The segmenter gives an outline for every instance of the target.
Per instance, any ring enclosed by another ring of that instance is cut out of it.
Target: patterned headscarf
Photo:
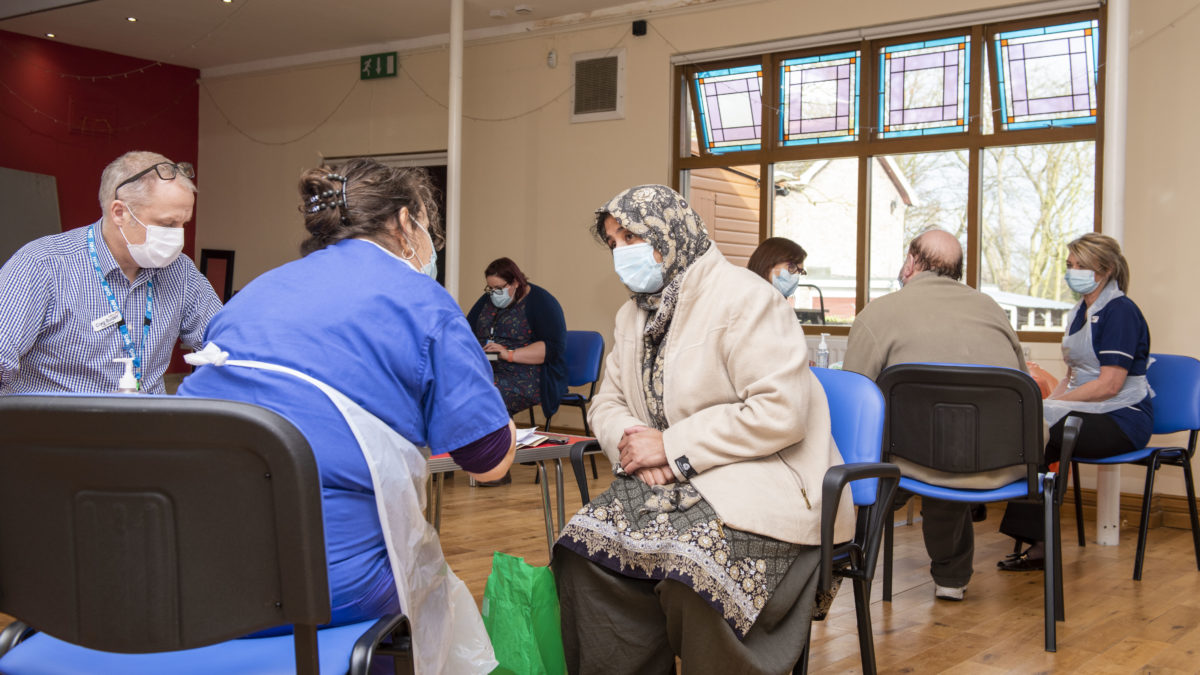
[[[662,256],[664,287],[656,293],[631,293],[639,308],[651,313],[644,331],[643,381],[648,406],[656,428],[665,429],[667,425],[662,406],[662,367],[661,348],[668,331],[682,284],[688,270],[712,245],[701,219],[682,196],[665,185],[641,185],[622,191],[595,212],[600,216],[611,215],[621,227],[645,240]]]

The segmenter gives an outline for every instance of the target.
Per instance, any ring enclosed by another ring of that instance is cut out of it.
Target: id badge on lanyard
[[[87,237],[89,255],[98,280],[105,294],[110,310],[109,314],[92,322],[94,330],[99,331],[116,323],[126,352],[133,360],[133,367],[140,391],[143,382],[142,362],[139,351],[143,352],[148,348],[153,305],[153,279],[146,280],[145,313],[140,351],[134,343],[130,330],[123,317],[120,306],[112,290],[101,269],[98,256],[95,235],[95,225],[88,228]]]

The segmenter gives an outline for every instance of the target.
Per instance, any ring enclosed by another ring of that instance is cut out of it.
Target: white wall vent
[[[624,119],[625,57],[625,49],[574,54],[572,58],[574,82],[571,123],[619,119]]]

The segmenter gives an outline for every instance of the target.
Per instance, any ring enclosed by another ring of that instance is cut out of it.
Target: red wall
[[[177,162],[186,161],[195,164],[198,156],[198,70],[152,62],[0,30],[0,167],[56,176],[61,223],[64,230],[87,225],[101,218],[98,191],[101,173],[108,163],[129,150],[157,151]],[[193,255],[195,234],[193,225],[188,227],[184,254]],[[203,167],[197,166],[197,185],[202,186]]]
[[[104,166],[128,150],[158,151],[175,161],[196,162],[198,151],[198,70],[162,64],[26,36],[0,30],[0,166],[56,176],[63,230],[86,225],[100,218],[97,189]],[[195,233],[189,227],[187,252],[191,253]],[[197,185],[203,175],[198,166]]]

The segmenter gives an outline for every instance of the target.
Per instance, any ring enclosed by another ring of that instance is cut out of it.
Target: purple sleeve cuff
[[[500,428],[451,452],[452,457],[457,464],[469,473],[483,473],[495,467],[504,459],[510,446],[512,438],[507,424]]]

